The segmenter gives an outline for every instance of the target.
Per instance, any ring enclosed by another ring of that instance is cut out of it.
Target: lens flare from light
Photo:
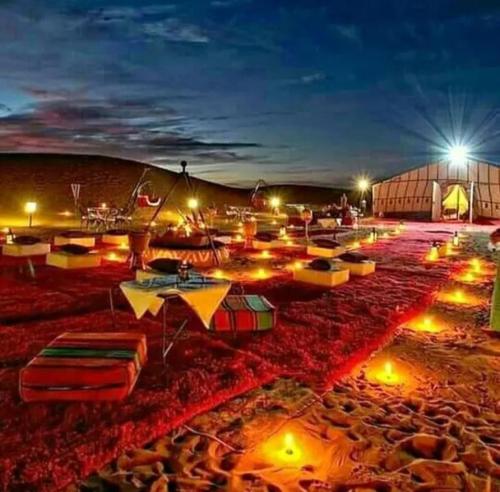
[[[455,145],[450,147],[448,151],[448,155],[449,159],[453,165],[457,166],[461,166],[466,163],[469,152],[468,146],[463,145]]]

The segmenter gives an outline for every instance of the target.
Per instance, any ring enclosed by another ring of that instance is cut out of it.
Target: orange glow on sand
[[[470,268],[474,274],[480,274],[482,273],[482,269],[481,262],[479,258],[472,258],[469,263],[470,264]]]
[[[106,255],[106,260],[114,262],[118,262],[122,261],[122,259],[118,254],[114,252],[111,252]]]
[[[456,289],[452,291],[446,291],[439,293],[438,298],[439,301],[452,304],[467,305],[477,305],[481,304],[481,300],[475,296],[471,294],[467,293],[460,289]]]
[[[376,357],[369,361],[364,370],[366,379],[380,387],[393,387],[399,391],[407,393],[412,391],[418,383],[419,377],[423,375],[421,370],[413,365],[408,365],[403,361],[392,358],[387,354]]]
[[[463,273],[455,278],[460,282],[469,283],[474,283],[477,279],[473,273],[469,271],[464,273]]]
[[[309,452],[305,442],[298,438],[304,437],[302,434],[298,435],[288,430],[275,435],[266,440],[261,447],[261,452],[266,462],[272,463],[273,465],[282,466],[301,467],[311,462],[311,460],[314,456]]]
[[[424,316],[415,318],[408,323],[406,327],[414,331],[424,332],[429,333],[438,333],[442,332],[445,328],[441,324],[436,322],[432,316]]]
[[[386,361],[383,366],[383,369],[378,371],[376,375],[377,378],[381,383],[389,385],[396,385],[401,383],[401,378],[399,374],[395,372],[393,364],[391,361]]]
[[[253,275],[253,278],[258,280],[262,280],[266,279],[270,277],[270,274],[264,269],[262,268],[260,268],[256,270]]]

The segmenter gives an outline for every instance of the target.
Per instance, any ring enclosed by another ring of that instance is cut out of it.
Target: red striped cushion
[[[63,333],[38,354],[20,373],[20,391],[23,401],[69,401],[76,400],[89,401],[122,399],[132,391],[142,367],[148,359],[145,334],[133,333]]]
[[[212,320],[210,329],[214,331],[260,331],[272,329],[276,321],[276,311],[274,307],[265,297],[256,295],[246,295],[244,296],[227,296],[215,314]]]

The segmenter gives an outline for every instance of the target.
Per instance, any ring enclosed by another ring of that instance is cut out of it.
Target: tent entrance
[[[460,220],[468,217],[469,205],[469,200],[467,192],[463,186],[459,184],[448,185],[442,201],[442,212],[444,220]]]

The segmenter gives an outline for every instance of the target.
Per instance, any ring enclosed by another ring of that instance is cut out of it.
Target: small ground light
[[[33,218],[33,214],[37,211],[37,203],[35,202],[26,202],[25,207],[24,205],[24,210],[28,215],[29,228],[30,227],[32,227]]]
[[[377,379],[383,383],[390,385],[397,384],[400,379],[398,375],[394,370],[393,365],[391,361],[386,361],[383,366],[383,368],[377,375]]]
[[[270,204],[272,208],[278,208],[280,206],[281,202],[280,198],[278,197],[272,197],[270,201]]]
[[[198,208],[199,204],[198,200],[196,198],[192,197],[191,199],[190,197],[187,204],[190,209],[194,209]]]
[[[478,258],[474,258],[470,260],[470,266],[473,272],[477,274],[480,274],[481,272],[481,262]]]

